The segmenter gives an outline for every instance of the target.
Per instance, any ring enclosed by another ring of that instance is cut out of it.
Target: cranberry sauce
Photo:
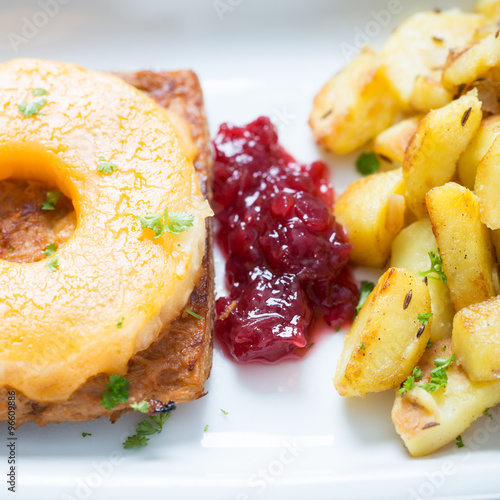
[[[322,316],[331,327],[338,327],[352,319],[359,297],[358,290],[346,266],[351,248],[340,225],[336,223],[332,211],[334,192],[329,182],[326,164],[317,161],[309,165],[299,165],[279,144],[276,130],[268,118],[262,117],[242,128],[223,123],[215,140],[214,196],[216,215],[219,227],[216,238],[226,257],[226,283],[230,290],[229,296],[217,299],[216,334],[233,357],[240,362],[256,361],[274,362],[307,345],[314,320]]]

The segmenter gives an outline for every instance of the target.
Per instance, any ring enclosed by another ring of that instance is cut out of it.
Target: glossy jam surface
[[[218,222],[217,241],[226,257],[226,283],[230,291],[228,296],[217,300],[216,334],[233,357],[240,362],[256,361],[273,362],[293,354],[297,349],[308,346],[311,329],[315,320],[322,316],[331,327],[340,327],[352,318],[360,295],[346,265],[351,248],[342,229],[335,221],[332,211],[334,191],[328,180],[326,165],[322,161],[300,166],[279,144],[276,130],[268,118],[262,117],[242,128],[223,124],[214,142],[215,154],[214,202]]]

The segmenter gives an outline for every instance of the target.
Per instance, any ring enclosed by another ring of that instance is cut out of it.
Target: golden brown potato
[[[493,275],[496,264],[489,229],[481,222],[478,198],[468,189],[455,183],[449,183],[433,189],[425,197],[434,234],[441,252],[443,264],[443,269],[446,275],[452,303],[456,311],[475,303],[482,302],[491,298],[496,295]]]
[[[390,268],[380,279],[377,285],[366,301],[346,336],[343,350],[338,363],[334,380],[335,386],[340,395],[350,397],[363,396],[370,392],[377,392],[398,387],[410,373],[424,351],[430,336],[431,317],[427,327],[420,323],[417,315],[431,312],[430,296],[427,287],[422,280],[403,269]]]
[[[496,297],[490,300],[464,308],[455,315],[453,324],[452,349],[455,353],[459,362],[464,368],[469,378],[475,381],[488,381],[500,379],[500,298]]]
[[[450,103],[453,99],[453,94],[444,88],[441,81],[441,70],[437,71],[433,71],[432,75],[419,75],[416,79],[409,100],[412,108],[420,112],[429,112],[430,110],[440,108]]]
[[[499,194],[500,184],[500,135],[494,141],[488,152],[484,157],[478,166],[477,171],[475,185],[475,190],[480,202],[481,214],[481,219],[490,229],[500,229],[500,198]]]
[[[494,406],[500,402],[500,381],[490,382],[476,382],[470,381],[465,372],[457,363],[452,363],[446,372],[448,379],[446,388],[442,388],[433,393],[428,392],[418,385],[429,382],[431,369],[436,368],[433,361],[437,358],[442,358],[451,356],[450,339],[444,339],[426,350],[418,365],[422,369],[423,377],[421,382],[417,382],[415,388],[402,395],[397,394],[392,412],[392,419],[398,433],[401,437],[412,456],[418,457],[430,454],[446,444],[453,441],[467,429],[477,418],[481,417],[486,409]]]
[[[476,2],[475,9],[476,12],[483,15],[490,20],[494,22],[500,22],[500,0],[480,0]]]
[[[343,225],[347,233],[348,239],[354,246],[350,256],[351,262],[355,264],[374,267],[382,267],[388,260],[393,239],[404,225],[405,207],[403,182],[401,169],[374,174],[359,179],[352,183],[336,202],[335,213],[338,222]]]
[[[485,23],[484,17],[478,15],[462,13],[458,11],[446,11],[438,13],[433,11],[417,13],[401,24],[392,34],[383,49],[381,54],[387,65],[387,74],[396,89],[398,96],[407,109],[411,109],[411,97],[417,77],[433,76],[436,83],[436,88],[440,86],[438,73],[445,65],[450,49],[454,49],[467,46],[474,36],[477,29]]]
[[[461,183],[468,188],[474,190],[475,179],[478,165],[484,157],[492,145],[495,139],[500,133],[500,115],[495,115],[483,120],[476,134],[460,157],[458,164],[458,175]]]
[[[465,50],[453,54],[449,59],[443,72],[442,80],[444,87],[451,92],[455,92],[458,87],[471,84],[484,75],[491,69],[497,67],[500,63],[500,38],[496,36],[496,32],[488,35],[469,47]]]
[[[402,230],[393,241],[391,253],[390,267],[403,268],[418,276],[420,272],[430,269],[429,251],[438,254],[438,247],[429,219],[425,218],[415,222]],[[455,313],[447,285],[440,280],[428,279],[428,287],[431,299],[432,320],[431,331],[431,340],[434,342],[446,337],[451,336],[453,319]]]
[[[416,132],[423,116],[419,115],[403,120],[398,123],[378,134],[374,141],[373,148],[374,152],[382,158],[396,166],[401,166],[403,163],[405,152],[413,136]]]
[[[455,173],[457,161],[479,128],[482,116],[481,103],[477,97],[477,91],[474,90],[442,108],[429,112],[421,122],[406,152],[403,165],[403,173],[406,190],[406,200],[410,208],[419,219],[426,215],[425,196],[428,191],[434,187],[442,185],[451,180]]]
[[[366,49],[354,59],[339,73],[329,80],[315,98],[309,122],[317,142],[334,153],[341,154],[351,152],[364,144],[390,125],[401,108],[398,101],[387,78],[385,68],[380,57],[370,49]]]

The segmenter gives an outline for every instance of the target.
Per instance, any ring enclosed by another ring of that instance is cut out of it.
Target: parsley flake
[[[109,389],[104,391],[102,401],[101,399],[101,403],[108,411],[114,407],[119,403],[126,403],[129,397],[129,393],[130,385],[128,380],[124,377],[119,376],[111,373],[109,381],[105,384]]]
[[[14,247],[13,249],[12,247],[8,249],[7,252],[12,253],[14,251]]]
[[[146,401],[144,400],[138,403],[136,402],[130,404],[130,407],[136,411],[138,411],[142,413],[148,413],[149,411],[149,403]]]
[[[398,394],[402,395],[403,394],[409,391],[415,387],[415,381],[419,381],[422,377],[422,373],[421,369],[417,366],[413,368],[413,372],[412,373],[403,384],[403,386],[399,389]]]
[[[201,320],[201,316],[198,314],[188,309],[185,309],[185,312],[189,314],[199,320],[200,318]]]
[[[123,444],[123,448],[127,449],[135,447],[142,447],[147,445],[149,441],[148,436],[155,434],[160,434],[162,431],[164,423],[167,421],[171,414],[170,411],[166,413],[162,413],[158,415],[152,416],[147,419],[140,422],[136,429],[136,434],[129,436]]]
[[[47,101],[44,97],[43,99],[31,103],[27,103],[26,101],[21,102],[18,106],[19,112],[25,117],[31,117],[35,116],[39,114],[42,107],[47,104]]]
[[[355,310],[357,315],[358,314],[370,294],[373,290],[375,286],[375,284],[371,282],[367,281],[363,281],[361,282],[360,291],[360,298]]]
[[[48,91],[42,88],[34,88],[32,92],[32,94],[35,98],[37,96],[48,95],[49,93]]]
[[[116,326],[117,326],[118,329],[121,329],[123,327],[123,323],[125,318],[123,316],[119,322],[118,322]]]
[[[58,258],[57,256],[53,256],[46,264],[45,267],[48,272],[52,273],[58,270],[59,267]]]
[[[144,436],[145,435],[136,434],[135,435],[129,436],[123,444],[123,448],[127,449],[135,447],[142,447],[147,445],[149,440],[150,439]]]
[[[428,392],[431,393],[435,392],[440,389],[446,387],[448,381],[448,377],[446,372],[450,366],[455,360],[455,356],[453,353],[451,357],[445,358],[436,358],[434,361],[436,368],[430,372],[430,380],[428,383],[422,384],[419,386]]]
[[[429,278],[434,280],[441,281],[445,284],[447,284],[447,278],[445,273],[443,270],[443,262],[440,250],[438,247],[438,256],[432,251],[428,253],[430,259],[431,265],[430,269],[419,273],[420,276],[425,276]],[[431,274],[436,274],[437,276],[431,276]]]
[[[366,176],[374,173],[378,171],[380,167],[380,162],[378,158],[375,153],[371,152],[362,152],[356,162],[356,166],[357,170],[361,175]]]
[[[418,316],[418,321],[423,325],[427,325],[429,321],[429,320],[433,315],[433,313],[431,312],[429,313],[419,313]]]
[[[465,446],[462,439],[461,435],[459,435],[456,439],[456,444],[457,448],[463,448]]]
[[[360,347],[358,348],[361,350],[366,350],[366,345],[365,347],[364,343],[361,343]]]
[[[46,196],[46,200],[42,205],[41,209],[44,210],[48,211],[50,210],[54,210],[62,194],[60,191],[56,191],[52,192],[47,192]]]
[[[169,213],[167,208],[162,214],[146,213],[145,217],[137,216],[136,217],[141,223],[141,229],[150,229],[156,233],[153,239],[157,239],[167,233],[175,234],[179,234],[189,229],[193,224],[194,216],[186,212],[173,212]]]
[[[431,348],[434,343],[430,340],[429,340],[426,346],[426,349]]]
[[[92,436],[92,435],[91,433],[83,432],[82,433],[82,437]]]
[[[209,424],[205,425],[204,430],[204,432],[207,432],[209,428],[209,425],[207,425]]]
[[[220,409],[221,411],[224,415],[228,415],[229,412],[226,411],[222,409]]]
[[[44,253],[47,258],[50,257],[56,252],[57,248],[55,244],[56,243],[52,243],[48,245],[44,251]]]
[[[118,165],[114,163],[110,162],[109,162],[105,159],[106,158],[102,156],[99,158],[99,162],[97,167],[97,171],[106,175],[112,174],[114,170],[118,169]]]
[[[483,415],[489,417],[487,418],[493,419],[493,417],[491,413],[489,412],[490,408],[488,408],[484,410]]]

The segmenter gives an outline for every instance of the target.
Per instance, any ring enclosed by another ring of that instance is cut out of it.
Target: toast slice
[[[147,349],[137,353],[130,359],[126,376],[130,383],[130,402],[147,400],[153,412],[169,411],[178,403],[196,399],[204,395],[204,385],[210,373],[212,358],[212,336],[214,316],[214,276],[212,246],[212,221],[207,218],[207,231],[206,248],[203,264],[203,272],[185,308],[199,315],[200,319],[184,311]],[[162,106],[177,113],[190,124],[192,137],[198,151],[194,164],[204,196],[211,202],[212,158],[201,88],[197,77],[192,71],[161,72],[141,71],[143,72],[118,74],[121,78],[145,92]],[[109,377],[105,374],[99,374],[87,380],[66,402],[40,403],[29,399],[16,391],[16,427],[30,421],[42,425],[67,421],[86,421],[105,416],[114,422],[124,413],[132,411],[128,404],[119,404],[109,412],[100,403]],[[19,248],[18,242],[9,241],[9,237],[14,239],[20,228],[28,229],[33,238],[28,244],[32,251],[40,252],[46,240],[51,241],[45,234],[50,224],[40,219],[39,210],[28,210],[32,206],[40,207],[39,201],[33,199],[42,196],[42,188],[34,183],[24,183],[20,188],[24,194],[19,196],[24,206],[20,211],[8,213],[0,222],[0,257],[22,262],[27,255],[30,260],[30,248]],[[7,388],[0,388],[0,421],[7,421]],[[12,199],[8,194],[13,192],[13,186],[0,187],[0,216],[2,203]],[[33,227],[37,230],[34,238]],[[61,203],[62,210],[67,205]]]

